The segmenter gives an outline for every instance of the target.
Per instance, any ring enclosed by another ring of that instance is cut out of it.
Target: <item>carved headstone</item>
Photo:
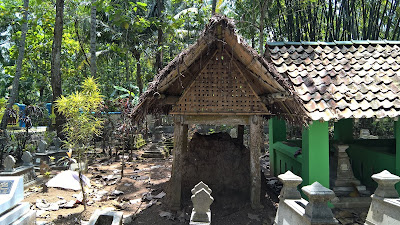
[[[193,203],[193,208],[191,217],[190,224],[202,222],[200,223],[211,223],[211,215],[210,206],[213,202],[214,200],[212,196],[204,189],[202,189],[198,191],[193,195],[192,195],[191,199]]]
[[[279,197],[280,201],[284,200],[285,199],[301,199],[301,195],[297,188],[298,185],[302,183],[302,178],[294,174],[289,170],[287,172],[278,176],[278,178],[283,184]]]
[[[25,151],[22,156],[23,164],[25,166],[31,166],[32,164],[32,158],[33,158],[30,152],[26,151]]]
[[[47,142],[43,140],[40,140],[38,146],[38,152],[45,152],[47,148]]]
[[[16,161],[13,156],[9,155],[4,159],[4,163],[5,171],[10,172],[14,170],[14,167],[16,163]]]

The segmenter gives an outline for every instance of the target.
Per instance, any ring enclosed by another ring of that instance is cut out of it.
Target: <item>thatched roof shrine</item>
[[[236,34],[233,21],[224,16],[216,15],[210,19],[209,23],[196,43],[181,53],[162,70],[158,74],[147,90],[141,97],[138,105],[133,112],[133,118],[137,121],[143,119],[147,113],[158,114],[203,115],[243,116],[252,115],[278,115],[289,120],[303,121],[306,116],[306,110],[300,105],[300,100],[293,96],[293,89],[276,70],[272,63],[268,62],[249,46],[244,41],[240,36]]]

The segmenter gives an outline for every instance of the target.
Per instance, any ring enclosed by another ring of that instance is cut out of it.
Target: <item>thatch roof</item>
[[[251,85],[258,98],[261,99],[267,110],[266,116],[272,116],[276,115],[297,123],[303,123],[308,119],[305,108],[300,104],[300,100],[297,96],[293,95],[294,89],[281,74],[277,71],[272,63],[268,62],[246,43],[235,31],[235,27],[233,21],[224,16],[218,15],[212,17],[197,41],[197,42],[182,52],[177,56],[164,68],[163,68],[149,85],[148,89],[140,97],[139,103],[131,113],[133,120],[138,121],[142,120],[146,114],[166,114],[170,113],[178,99],[181,98],[186,89],[190,86],[205,66],[211,59],[214,60],[215,52],[224,52],[230,56],[239,70],[246,74],[246,78]]]

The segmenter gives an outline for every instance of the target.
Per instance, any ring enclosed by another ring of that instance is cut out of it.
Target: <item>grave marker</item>
[[[20,202],[24,199],[23,190],[23,180],[22,176],[11,176],[7,177],[0,177],[0,224],[18,224],[31,225],[35,224],[36,216],[36,212],[30,209],[30,204],[27,202]]]
[[[32,156],[30,152],[26,151],[25,151],[22,156],[23,164],[25,166],[31,166],[32,164]]]
[[[38,152],[45,152],[47,148],[47,142],[43,140],[41,140],[38,145]]]
[[[16,161],[13,156],[9,155],[5,158],[4,163],[5,171],[8,172],[10,172],[14,170],[14,167],[16,163]]]

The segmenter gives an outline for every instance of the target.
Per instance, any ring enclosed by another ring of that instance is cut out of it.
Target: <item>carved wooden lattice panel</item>
[[[259,98],[253,91],[243,75],[240,72],[228,53],[222,52],[224,53],[217,53],[215,57],[211,59],[203,70],[198,75],[190,86],[185,91],[170,113],[175,114],[241,114],[245,115],[250,114],[268,114],[268,111]]]

